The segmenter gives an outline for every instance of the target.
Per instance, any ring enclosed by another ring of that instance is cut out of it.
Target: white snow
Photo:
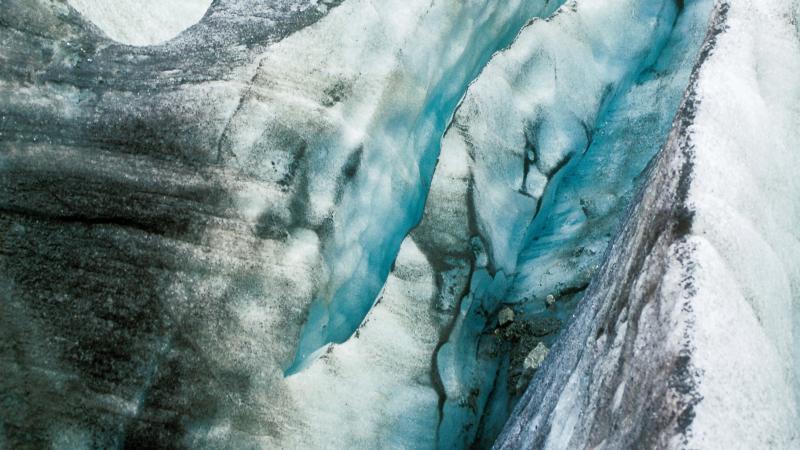
[[[67,0],[69,4],[101,29],[108,37],[122,43],[138,46],[143,46],[161,43],[173,38],[185,29],[198,22],[204,15],[213,0]]]
[[[693,362],[702,373],[699,390],[703,398],[696,408],[697,415],[691,429],[690,446],[698,448],[800,448],[800,416],[798,410],[800,391],[800,179],[796,176],[800,161],[800,42],[792,18],[795,11],[791,0],[731,1],[727,31],[720,36],[716,49],[702,69],[698,88],[701,102],[692,131],[696,154],[694,175],[688,203],[696,210],[691,242],[695,249],[692,257],[697,263],[697,298],[692,301],[695,318]]]

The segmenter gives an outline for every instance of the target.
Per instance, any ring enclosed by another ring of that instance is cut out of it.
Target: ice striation
[[[798,446],[800,391],[800,256],[796,149],[800,146],[800,4],[791,0],[501,0],[182,0],[173,2],[76,0],[0,0],[0,348],[0,448],[793,448]]]

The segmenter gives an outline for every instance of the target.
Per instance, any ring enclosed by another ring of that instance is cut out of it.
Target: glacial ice
[[[4,0],[0,28],[0,281],[0,448],[737,448],[791,448],[797,444],[800,400],[800,255],[795,151],[800,143],[800,32],[796,0],[450,0],[182,0],[173,2],[77,0]]]
[[[498,423],[480,425],[489,444],[515,398],[516,373],[524,372],[523,361],[536,342],[515,344],[510,363],[487,355],[498,343],[483,336],[500,301],[514,305],[526,317],[567,319],[578,294],[586,284],[624,207],[614,204],[587,212],[586,203],[625,201],[633,189],[633,181],[657,149],[657,145],[631,150],[618,140],[604,139],[605,133],[614,133],[612,115],[617,103],[631,98],[628,87],[642,70],[651,65],[665,43],[676,13],[672,3],[614,3],[597,9],[578,6],[542,24],[534,23],[522,32],[509,51],[493,61],[473,85],[456,117],[452,130],[458,129],[472,151],[474,163],[474,205],[477,227],[493,252],[488,270],[499,272],[493,279],[485,274],[472,279],[473,295],[464,300],[473,303],[464,320],[473,323],[447,345],[478,346],[478,354],[445,348],[438,358],[460,374],[450,381],[448,408],[456,418],[473,406],[462,400],[472,392],[480,393],[478,404],[490,403],[499,410],[487,415]],[[609,54],[593,49],[592,57],[580,52],[581,46],[558,33],[569,29],[577,22],[601,35],[582,34],[588,47],[599,41],[607,43]],[[573,137],[533,144],[528,136],[551,135],[546,128],[572,133]],[[667,113],[641,131],[665,134],[671,115]],[[618,23],[632,35],[616,34],[620,41],[613,41],[608,28],[590,26],[594,23]],[[594,172],[605,168],[616,175],[599,181],[593,172],[588,178],[573,174],[578,171]],[[492,94],[509,79],[518,80],[506,96]],[[556,311],[545,310],[545,297],[555,294],[559,299]],[[558,72],[564,70],[573,77],[563,77],[543,62],[559,58]],[[509,103],[519,105],[519,119],[508,120]],[[525,190],[526,178],[539,177],[540,188]],[[483,189],[491,192],[492,203],[479,194]],[[484,283],[491,283],[488,295],[482,293]],[[496,162],[503,156],[509,161],[501,166]],[[536,277],[533,285],[527,275],[533,271]],[[628,125],[629,115],[617,120]],[[539,62],[533,65],[521,52]],[[491,214],[497,208],[508,215]],[[672,97],[672,112],[679,100]],[[642,16],[630,15],[630,10],[639,11]],[[637,48],[633,35],[642,39]],[[565,45],[572,51],[564,52],[559,45]],[[498,240],[505,249],[498,253]],[[536,68],[530,75],[524,68]],[[465,442],[475,439],[468,433]],[[661,113],[648,108],[646,113]],[[530,149],[535,160],[525,153]],[[574,61],[563,55],[575,55]],[[669,111],[669,98],[664,98]],[[514,352],[520,355],[515,363]]]
[[[318,175],[308,186],[308,216],[319,225],[332,215],[331,243],[326,248],[325,259],[331,271],[330,277],[311,309],[289,375],[302,368],[312,354],[329,342],[343,342],[353,334],[372,306],[394,260],[403,237],[418,222],[438,152],[440,136],[467,85],[496,50],[507,45],[524,22],[536,14],[545,14],[553,9],[555,2],[514,0],[496,8],[485,8],[482,2],[469,2],[457,5],[435,4],[433,9],[425,2],[395,4],[387,2],[367,7],[354,2],[343,4],[324,22],[330,29],[308,29],[318,34],[306,38],[314,42],[326,33],[340,35],[343,45],[313,48],[301,33],[277,45],[281,70],[286,72],[289,61],[299,61],[307,68],[324,67],[351,93],[337,108],[337,118],[341,125],[330,130],[336,134],[309,147],[311,171]],[[311,47],[322,62],[310,64],[297,56]],[[366,33],[353,25],[353,17],[358,17],[375,30]],[[424,45],[411,44],[407,39],[424,36]],[[341,172],[347,177],[347,186],[339,188]],[[363,35],[371,36],[370,45],[364,48]],[[373,10],[364,18],[355,11]],[[353,67],[362,68],[358,76],[351,72]],[[344,73],[336,74],[332,68],[338,66]],[[294,76],[303,69],[288,70]],[[462,27],[465,20],[473,26]]]
[[[149,45],[158,44],[173,38],[190,26],[198,22],[206,12],[212,0],[173,0],[169,1],[155,0],[115,0],[113,3],[93,0],[68,0],[69,4],[97,26],[112,39],[124,43],[134,45]]]
[[[719,37],[714,53],[701,68],[696,90],[701,99],[694,122],[694,176],[686,201],[695,213],[690,237],[684,245],[690,249],[696,270],[693,342],[693,362],[701,374],[698,391],[703,400],[697,404],[689,444],[696,447],[727,446],[791,448],[800,445],[800,305],[797,298],[800,285],[800,234],[798,230],[800,188],[795,175],[800,145],[800,83],[800,43],[796,29],[797,2],[769,1],[747,4],[730,3],[727,10],[726,31]]]

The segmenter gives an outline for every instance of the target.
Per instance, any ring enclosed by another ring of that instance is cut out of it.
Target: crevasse
[[[414,107],[404,108],[399,105],[387,105],[384,112],[371,118],[367,136],[359,149],[358,165],[367,169],[356,172],[351,185],[344,191],[336,209],[336,218],[331,241],[323,254],[331,270],[330,279],[310,309],[300,340],[295,360],[285,373],[291,374],[302,368],[307,359],[328,342],[342,342],[351,336],[372,306],[397,254],[400,244],[408,231],[419,221],[438,154],[441,136],[466,88],[496,51],[508,45],[525,22],[538,15],[548,15],[561,4],[555,1],[515,1],[489,7],[480,1],[466,3],[454,9],[440,6],[422,15],[418,33],[429,27],[453,27],[449,35],[439,32],[439,41],[429,42],[419,55],[402,49],[397,62],[397,77],[404,78],[406,91],[389,95],[411,96],[399,103],[413,101]]]
[[[800,40],[796,31],[796,1],[751,2],[715,1],[705,37],[669,134],[646,174],[646,180],[569,327],[509,420],[495,448],[574,448],[602,444],[610,448],[726,448],[793,448],[798,441],[797,417],[797,280],[798,244],[795,169],[798,124],[796,72],[800,57]],[[695,13],[704,18],[711,2],[696,2]]]
[[[633,192],[636,180],[666,133],[682,91],[688,81],[689,67],[701,39],[705,17],[702,8],[694,4],[680,13],[672,2],[640,4],[619,3],[602,8],[576,4],[547,21],[534,21],[523,29],[509,49],[497,54],[471,86],[447,131],[421,223],[407,237],[379,299],[352,340],[327,348],[324,357],[287,380],[310,400],[308,411],[328,410],[334,415],[342,402],[349,402],[366,392],[383,392],[405,402],[417,397],[416,427],[399,427],[397,432],[426,443],[422,423],[437,424],[436,447],[490,445],[525,385],[518,356],[531,341],[510,344],[492,335],[500,305],[514,306],[519,322],[552,318],[567,321]],[[432,381],[439,399],[406,388],[406,383],[420,376],[421,367],[406,362],[432,351]],[[630,32],[609,40],[594,23],[622,21]],[[532,286],[528,271],[551,272],[552,267],[541,264],[543,257],[562,270],[553,277],[538,276]],[[668,92],[657,106],[643,100],[659,89]],[[548,311],[542,304],[547,294],[556,294],[557,309]],[[558,326],[538,339],[552,345]],[[599,35],[575,37],[577,28],[595,30]],[[639,51],[629,52],[631,42],[639,42]],[[365,389],[374,380],[386,386]],[[508,104],[519,105],[516,113],[508,111]],[[327,416],[317,416],[320,423],[331,423]],[[439,416],[430,416],[436,400]],[[337,435],[339,430],[327,429],[326,436]],[[507,89],[502,79],[516,80]],[[625,14],[629,10],[639,11],[638,17]],[[363,367],[366,359],[378,366]],[[384,358],[393,363],[382,368]],[[528,148],[534,140],[538,150]],[[558,76],[559,69],[571,76]]]
[[[438,372],[442,378],[447,398],[440,433],[440,445],[465,445],[477,441],[489,446],[505,420],[514,398],[524,390],[526,375],[522,359],[539,341],[550,345],[559,327],[558,318],[564,318],[584,284],[534,292],[514,297],[516,282],[529,255],[520,253],[527,242],[534,241],[554,206],[556,192],[595,143],[595,136],[604,125],[606,114],[622,94],[627,91],[640,72],[653,63],[669,38],[676,14],[674,2],[653,3],[621,2],[601,6],[590,3],[577,3],[546,22],[535,22],[523,31],[510,49],[494,59],[468,93],[452,128],[452,152],[462,151],[471,158],[472,182],[468,201],[473,210],[474,228],[484,244],[478,251],[468,293],[460,303],[460,314],[448,338],[437,354]],[[618,189],[608,188],[607,197],[625,196],[635,175],[658,148],[654,146],[628,161],[634,174],[614,173],[600,181],[595,174],[583,181],[602,193],[604,182],[616,179],[622,184]],[[503,304],[514,308],[519,324],[530,320],[531,327],[510,333],[499,328],[496,314]],[[573,263],[553,250],[574,254],[581,247],[565,245],[566,251],[551,245],[551,259],[563,265]],[[594,213],[609,223],[625,202],[622,198],[620,203]],[[570,282],[591,277],[590,264],[570,270]],[[543,307],[546,295],[553,294],[558,302],[555,309]],[[577,228],[574,220],[557,222],[565,231]],[[601,254],[606,242],[598,242],[592,252]],[[616,23],[618,27],[604,27],[600,24]],[[610,30],[624,29],[627,33],[617,33]],[[596,200],[584,195],[583,201]]]

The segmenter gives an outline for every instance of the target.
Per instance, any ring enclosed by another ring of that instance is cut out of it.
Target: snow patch
[[[144,46],[162,43],[175,37],[184,30],[196,23],[202,18],[213,0],[67,0],[69,4],[97,26],[110,38],[122,43],[137,46]]]

